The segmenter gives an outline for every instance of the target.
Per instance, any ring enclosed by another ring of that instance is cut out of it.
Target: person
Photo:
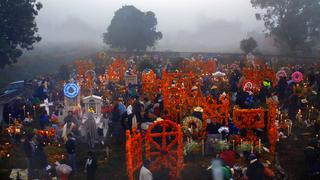
[[[138,95],[135,99],[135,100],[133,104],[133,113],[136,118],[138,123],[140,124],[142,121],[142,114],[141,116],[142,109],[142,105],[139,100],[139,99]]]
[[[229,167],[225,166],[223,162],[220,158],[215,158],[212,162],[211,166],[210,165],[209,170],[211,167],[212,174],[212,179],[217,180],[223,180],[228,179],[228,180],[232,178],[232,173]]]
[[[68,122],[63,126],[62,131],[62,137],[66,142],[68,138],[68,134],[69,134],[73,132],[75,132],[76,126],[73,122]]]
[[[288,110],[290,120],[294,121],[297,120],[296,116],[298,112],[300,107],[300,103],[299,96],[295,93],[291,95],[289,99]]]
[[[128,101],[127,111],[126,109],[127,113],[127,120],[126,129],[132,130],[132,122],[134,114],[133,113],[133,108],[131,100]]]
[[[43,140],[41,136],[38,136],[37,139],[37,144],[35,149],[34,158],[34,168],[40,170],[40,177],[47,176],[47,172],[46,169],[48,165],[48,162],[47,157],[44,151],[44,144]]]
[[[118,107],[118,103],[115,103],[111,112],[112,131],[112,136],[114,136],[117,140],[118,141],[120,140],[122,132],[121,121],[121,117],[120,112]]]
[[[87,141],[90,148],[94,148],[95,144],[95,142],[98,138],[97,129],[95,120],[93,116],[93,113],[89,112],[88,115],[88,117],[86,121],[85,122],[84,127],[85,125],[86,137]]]
[[[34,134],[29,134],[25,140],[23,144],[23,149],[26,157],[28,173],[28,180],[32,179],[33,173],[33,169],[32,165],[34,157],[34,153],[35,153],[32,141],[33,135]]]
[[[42,129],[46,129],[44,128],[50,124],[50,122],[49,117],[47,113],[47,111],[43,111],[43,113],[40,117],[39,124],[40,122],[40,128]]]
[[[250,154],[252,155],[249,155],[249,162],[247,170],[246,175],[248,179],[249,180],[263,180],[264,178],[264,167],[263,165],[254,154]]]
[[[74,137],[73,139],[73,135],[70,133],[67,135],[68,139],[65,145],[66,150],[67,150],[69,162],[68,164],[72,169],[72,174],[75,174],[76,170],[76,141]]]
[[[87,175],[87,180],[94,180],[95,178],[95,176],[97,168],[97,162],[92,151],[89,151],[88,154],[88,158],[86,160],[85,168],[85,172]]]
[[[152,174],[150,170],[148,168],[150,164],[150,161],[146,159],[145,161],[144,159],[143,165],[140,170],[139,176],[139,180],[152,180],[153,178]]]
[[[64,124],[71,123],[71,122],[75,124],[76,125],[78,125],[78,123],[75,117],[74,116],[73,112],[72,111],[68,111],[68,115],[64,118],[63,123]]]
[[[284,104],[284,100],[286,96],[286,91],[288,84],[286,78],[287,77],[281,77],[278,82],[276,90],[278,97],[279,100],[282,106],[283,102]]]
[[[320,154],[318,150],[317,149],[317,139],[312,139],[309,143],[309,144],[305,149],[304,151],[306,164],[307,164],[308,173],[311,177],[312,176],[316,175],[320,173],[320,168],[318,160],[320,156]]]

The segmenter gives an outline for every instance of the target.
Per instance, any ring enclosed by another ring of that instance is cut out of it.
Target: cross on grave
[[[47,97],[46,99],[45,99],[43,104],[40,104],[40,107],[45,107],[45,109],[48,115],[50,115],[49,107],[54,105],[53,104],[51,101],[50,103]]]

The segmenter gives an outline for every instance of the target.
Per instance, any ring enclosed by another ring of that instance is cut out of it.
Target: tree
[[[108,28],[106,33],[104,33],[104,42],[109,45],[113,48],[117,48],[126,49],[130,53],[134,51],[145,51],[147,47],[153,47],[156,41],[162,39],[162,33],[156,30],[157,20],[154,13],[150,11],[146,12],[143,12],[133,6],[124,6],[116,11],[111,23]]]
[[[0,68],[4,68],[6,65],[10,65],[17,62],[17,59],[23,54],[23,50],[33,50],[33,44],[41,40],[40,36],[37,34],[38,30],[37,25],[34,18],[38,15],[38,11],[42,8],[42,4],[34,0],[1,0],[0,3]]]
[[[257,47],[258,46],[256,40],[253,38],[251,37],[247,39],[243,39],[240,43],[240,49],[246,54],[251,53],[255,52],[254,51]]]
[[[273,37],[275,39],[276,45],[289,54],[295,54],[300,53],[309,54],[311,49],[316,46],[319,39],[320,33],[320,0],[251,0],[253,7],[263,9],[263,13],[259,14],[255,14],[258,20],[263,20],[266,30],[266,34]]]

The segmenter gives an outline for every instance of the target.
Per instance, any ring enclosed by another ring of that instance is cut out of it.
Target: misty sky
[[[39,28],[39,32],[42,37],[42,44],[73,43],[83,43],[94,44],[99,47],[103,48],[102,35],[110,23],[115,11],[125,5],[133,5],[143,11],[151,11],[155,12],[158,22],[157,29],[163,33],[163,39],[157,43],[156,50],[195,51],[228,52],[239,52],[239,41],[244,38],[249,34],[255,33],[260,41],[264,40],[262,33],[264,23],[256,21],[255,16],[256,11],[251,5],[249,0],[40,0],[43,6],[37,18]],[[261,43],[262,48],[264,43]]]

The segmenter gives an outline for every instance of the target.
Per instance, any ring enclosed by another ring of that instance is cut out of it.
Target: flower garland
[[[129,130],[126,131],[126,158],[127,172],[129,180],[133,180],[135,171],[137,171],[142,165],[142,138],[141,133],[138,133],[135,128],[131,134]]]
[[[276,74],[276,76],[278,80],[282,77],[287,77],[287,74],[285,70],[279,70]]]
[[[260,108],[256,109],[237,109],[237,108],[233,110],[233,124],[237,127],[241,129],[245,128],[247,129],[264,128],[264,110]]]
[[[200,131],[202,131],[202,122],[201,120],[197,118],[192,116],[187,116],[189,117],[184,118],[182,122],[182,127],[184,134],[190,137],[194,137],[198,138],[200,134]],[[194,129],[192,126],[193,124],[195,127]]]
[[[297,83],[300,83],[303,79],[303,74],[301,72],[297,71],[293,73],[292,76],[292,80]]]

